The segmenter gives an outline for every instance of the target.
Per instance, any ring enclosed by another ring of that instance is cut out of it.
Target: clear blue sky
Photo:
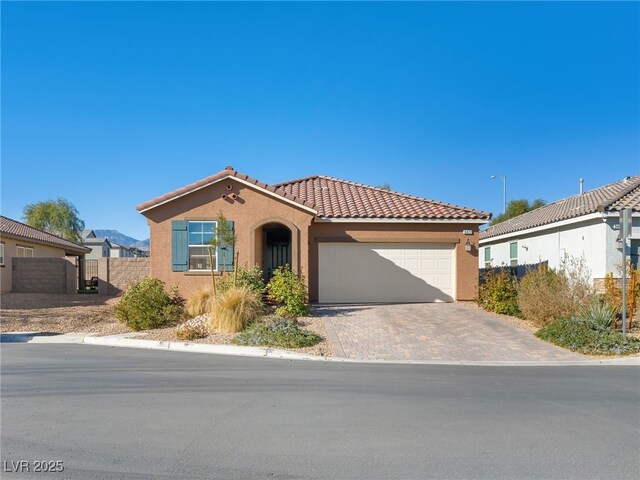
[[[114,228],[139,239],[149,236],[145,219],[134,210],[137,204],[233,165],[236,169],[269,183],[315,174],[323,174],[375,185],[389,182],[395,190],[499,213],[502,202],[501,182],[488,180],[492,174],[508,175],[508,198],[542,198],[549,201],[577,193],[579,176],[590,189],[640,172],[639,3],[128,3],[2,3],[2,214],[20,219],[24,204],[61,196],[74,203],[89,228]]]

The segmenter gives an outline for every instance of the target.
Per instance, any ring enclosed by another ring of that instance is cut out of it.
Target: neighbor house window
[[[491,254],[490,247],[485,247],[484,250],[484,256],[485,268],[490,268],[491,266]]]
[[[513,242],[511,243],[510,244],[510,266],[514,267],[518,265],[518,249],[517,251],[518,244],[517,242]]]
[[[5,265],[4,256],[4,243],[0,243],[0,266],[4,266]]]
[[[217,222],[213,221],[188,221],[188,228],[189,256],[189,270],[197,271],[202,270],[210,270],[210,260],[209,256],[211,252],[215,271],[217,269],[216,248],[210,249],[211,241],[214,238]]]
[[[16,257],[33,257],[34,255],[34,249],[30,247],[17,246],[16,249]]]

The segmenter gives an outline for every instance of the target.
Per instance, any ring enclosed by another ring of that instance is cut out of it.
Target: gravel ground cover
[[[17,331],[30,331],[63,333],[80,332],[105,335],[129,332],[128,328],[118,323],[113,313],[113,306],[117,303],[118,299],[114,297],[107,297],[89,294],[81,295],[37,294],[7,293],[0,297],[0,331],[4,332]]]
[[[80,332],[98,336],[132,333],[132,330],[118,322],[113,312],[113,308],[119,299],[115,297],[107,297],[96,295],[24,294],[9,293],[0,296],[0,332],[16,332],[25,331],[68,333]],[[313,331],[324,339],[317,345],[293,350],[297,352],[331,357],[333,353],[327,334],[323,319],[319,317],[305,317],[299,319],[301,327]],[[175,334],[175,325],[143,332],[136,338],[176,342],[180,341]],[[235,334],[213,333],[205,338],[192,340],[193,343],[216,344],[231,344]]]

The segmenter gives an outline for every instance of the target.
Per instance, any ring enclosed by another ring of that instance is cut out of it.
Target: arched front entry
[[[251,236],[252,244],[251,250],[253,255],[251,259],[252,263],[260,265],[263,271],[265,281],[269,280],[276,268],[289,264],[294,272],[299,273],[299,229],[293,224],[287,220],[282,218],[270,218],[263,220],[251,228],[253,232]]]

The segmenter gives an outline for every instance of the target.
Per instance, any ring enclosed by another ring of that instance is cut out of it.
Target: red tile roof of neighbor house
[[[272,185],[266,184],[236,171],[231,166],[211,176],[141,204],[137,207],[137,211],[144,211],[219,181],[225,178],[237,178],[313,210],[322,218],[359,218],[364,219],[381,218],[385,219],[448,220],[487,220],[491,218],[490,213],[435,201],[325,176],[313,176]]]
[[[53,234],[40,230],[20,222],[8,218],[0,215],[0,235],[4,237],[9,237],[34,243],[39,244],[56,247],[64,250],[66,254],[70,254],[74,255],[87,253],[91,251],[89,248],[80,245]]]
[[[615,212],[629,207],[640,212],[640,176],[631,177],[579,194],[557,201],[490,227],[480,233],[480,240],[550,224],[561,221],[599,212]]]

